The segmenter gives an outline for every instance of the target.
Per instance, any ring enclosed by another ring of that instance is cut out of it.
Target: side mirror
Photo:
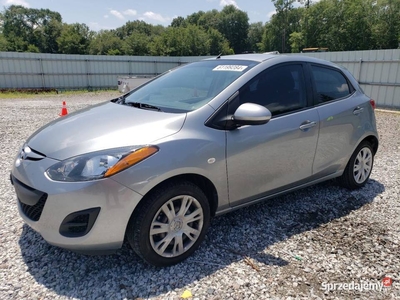
[[[245,103],[240,105],[237,109],[232,117],[233,122],[239,125],[259,125],[266,124],[271,118],[271,112],[265,107],[257,104],[251,103]]]

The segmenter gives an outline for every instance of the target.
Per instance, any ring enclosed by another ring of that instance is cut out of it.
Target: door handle
[[[299,128],[300,130],[305,131],[308,129],[313,127],[316,126],[317,123],[313,121],[306,121],[302,123]]]
[[[359,115],[364,109],[364,108],[358,106],[353,110],[353,114],[355,115]]]

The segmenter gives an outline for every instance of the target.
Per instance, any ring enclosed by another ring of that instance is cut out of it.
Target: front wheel
[[[147,262],[156,266],[166,266],[175,264],[181,262],[193,253],[198,247],[202,241],[208,228],[210,220],[210,210],[208,201],[202,190],[191,182],[173,182],[166,185],[162,185],[143,199],[143,204],[135,210],[128,225],[127,232],[127,238],[134,251]]]
[[[371,174],[374,160],[374,156],[372,147],[369,142],[363,141],[357,148],[351,157],[342,176],[339,178],[339,182],[345,187],[351,189],[355,189],[360,188],[364,186],[368,180]]]

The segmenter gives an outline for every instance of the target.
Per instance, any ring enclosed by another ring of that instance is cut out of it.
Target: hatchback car
[[[137,254],[150,264],[164,266],[180,262],[192,254],[203,240],[212,217],[306,186],[337,177],[344,186],[351,189],[360,188],[369,180],[378,146],[378,137],[374,113],[374,101],[365,95],[357,82],[347,70],[329,62],[309,57],[266,54],[249,54],[219,57],[189,64],[167,72],[142,86],[118,98],[57,119],[35,132],[20,149],[11,172],[11,180],[14,185],[20,214],[26,223],[41,234],[50,244],[80,252],[107,252],[121,248],[125,236]]]

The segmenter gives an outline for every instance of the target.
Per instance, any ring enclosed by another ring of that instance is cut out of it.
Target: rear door
[[[363,134],[365,130],[362,125],[364,117],[367,117],[368,111],[369,99],[361,93],[356,91],[344,73],[339,69],[317,64],[310,64],[310,70],[313,83],[315,102],[318,112],[320,121],[319,136],[313,169],[314,174],[318,174],[323,176],[335,173],[346,165],[357,142]]]
[[[304,72],[304,65],[300,63],[289,63],[268,69],[254,78],[239,90],[239,94],[230,104],[229,111],[231,115],[241,103],[251,102],[265,106],[272,112],[272,118],[267,124],[252,126],[243,126],[233,130],[227,131],[227,166],[230,202],[232,206],[238,205],[267,195],[283,189],[289,185],[306,179],[312,175],[312,168],[318,135],[318,114],[316,108],[310,107],[311,100],[311,93],[307,93],[307,87]]]

